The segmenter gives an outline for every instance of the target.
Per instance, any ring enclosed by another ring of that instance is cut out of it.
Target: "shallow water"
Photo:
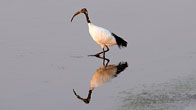
[[[194,110],[196,102],[195,98],[196,92],[196,67],[195,69],[196,61],[196,28],[195,1],[189,0],[170,0],[158,1],[154,0],[144,1],[120,1],[116,0],[106,1],[99,0],[99,1],[84,0],[78,1],[74,0],[58,1],[42,1],[36,0],[32,1],[20,0],[14,1],[4,0],[0,2],[0,85],[0,109],[3,110],[52,110],[56,109],[61,110],[69,109],[74,110],[79,109],[84,110],[89,109],[98,110],[102,109],[107,110],[139,110]],[[89,54],[93,54],[101,51],[100,46],[93,41],[88,32],[88,27],[86,23],[84,15],[77,16],[71,24],[70,20],[73,14],[84,6],[88,9],[91,21],[95,24],[106,28],[128,41],[128,48],[119,49],[117,46],[111,47],[106,56],[110,61],[108,65],[116,66],[121,62],[127,62],[127,67],[115,77],[108,78],[109,80],[99,85],[99,87],[94,88],[91,95],[90,103],[86,104],[74,95],[73,88],[79,96],[83,98],[87,98],[91,84],[91,80],[96,71],[103,66],[103,60],[95,57],[88,57]]]

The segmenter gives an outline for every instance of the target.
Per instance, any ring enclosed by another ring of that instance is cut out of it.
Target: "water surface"
[[[123,1],[115,0],[105,1],[101,0],[97,1],[85,0],[75,1],[77,0],[56,1],[46,0],[48,1],[32,0],[34,1],[22,0],[13,1],[9,0],[1,0],[0,3],[0,88],[0,110],[52,110],[56,109],[61,110],[69,109],[74,110],[85,110],[89,109],[98,110],[102,109],[107,110],[119,110],[123,109],[128,110],[146,109],[153,110],[194,110],[196,102],[195,97],[196,92],[195,88],[196,60],[196,28],[195,1],[191,0],[163,0],[165,1],[150,0],[146,1],[130,0]],[[83,98],[87,97],[91,80],[94,74],[103,64],[102,60],[95,57],[88,57],[89,54],[94,54],[102,50],[99,45],[93,41],[88,32],[88,27],[84,15],[77,16],[71,24],[70,19],[74,13],[84,7],[88,8],[90,20],[96,25],[104,27],[108,29],[128,41],[128,48],[119,49],[117,46],[111,47],[106,56],[110,61],[108,65],[117,65],[121,62],[127,62],[128,67],[116,77],[94,89],[91,95],[90,103],[86,104],[74,95],[73,89]]]

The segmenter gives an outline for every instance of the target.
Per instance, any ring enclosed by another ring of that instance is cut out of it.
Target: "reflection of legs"
[[[105,58],[103,58],[103,65],[105,65],[106,67],[110,61],[109,59]],[[105,59],[107,61],[106,65],[105,64]]]
[[[101,57],[99,56],[95,56],[98,58],[103,59],[103,65],[105,65],[106,67],[110,61],[108,58]],[[105,59],[107,61],[106,65],[105,64]]]
[[[103,58],[105,58],[105,52],[103,47]]]

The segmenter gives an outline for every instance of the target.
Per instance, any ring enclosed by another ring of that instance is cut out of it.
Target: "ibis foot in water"
[[[103,51],[98,53],[94,55],[87,55],[89,56],[93,56],[100,57],[100,54],[103,54],[103,58],[105,58],[105,52],[108,52],[109,50],[108,46],[106,45],[104,46],[108,49],[106,50],[105,51],[103,46]]]
[[[100,57],[100,54],[97,54],[93,55],[87,55],[90,56]]]

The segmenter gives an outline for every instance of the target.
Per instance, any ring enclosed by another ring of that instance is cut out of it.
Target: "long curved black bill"
[[[77,12],[72,16],[71,21],[72,23],[72,21],[76,15],[80,14],[80,11]]]

